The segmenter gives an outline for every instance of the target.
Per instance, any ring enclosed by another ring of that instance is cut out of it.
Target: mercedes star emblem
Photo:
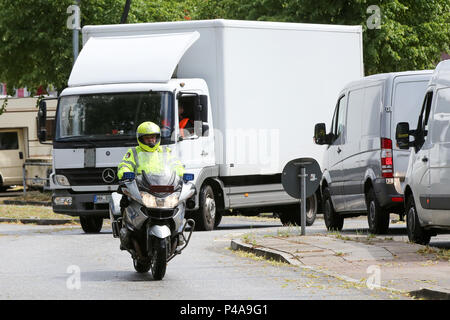
[[[113,169],[109,168],[106,168],[102,173],[102,177],[104,182],[110,184],[108,183],[112,183],[115,179],[116,175]]]

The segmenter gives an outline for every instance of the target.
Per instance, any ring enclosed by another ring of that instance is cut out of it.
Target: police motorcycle
[[[186,248],[192,235],[195,225],[194,219],[185,219],[186,202],[196,193],[195,185],[190,182],[195,177],[191,174],[184,174],[182,179],[169,165],[164,165],[157,173],[147,173],[142,170],[142,174],[136,175],[132,172],[126,172],[119,184],[119,192],[112,193],[110,204],[110,216],[112,223],[113,237],[121,240],[120,250],[128,250],[132,257],[135,270],[140,273],[147,273],[150,269],[154,280],[161,280],[165,275],[167,263]]]

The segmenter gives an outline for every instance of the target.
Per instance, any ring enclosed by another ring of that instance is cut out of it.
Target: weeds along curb
[[[5,200],[4,199],[3,204],[8,205],[26,205],[45,206],[52,206],[52,204],[51,202],[35,201],[31,201],[13,200]]]
[[[31,219],[23,218],[25,219],[5,218],[0,218],[0,223],[20,223],[27,224],[48,225],[62,225],[70,223],[79,223],[79,220],[59,219]]]
[[[292,254],[285,252],[281,252],[277,250],[267,249],[269,248],[255,246],[250,244],[243,243],[238,240],[231,240],[231,246],[232,250],[239,250],[247,252],[253,253],[258,256],[264,257],[297,266],[304,269],[315,272],[344,281],[361,285],[361,281],[351,278],[347,276],[309,266],[304,265],[299,261],[292,256]],[[381,286],[376,289],[387,291],[398,294],[407,294],[412,295],[412,292],[421,292],[422,294],[421,298],[428,299],[434,299],[429,294],[429,298],[424,297],[425,293],[422,291],[427,291],[426,289],[422,289],[418,291],[407,292],[407,291],[386,287]],[[419,298],[418,295],[413,297]],[[434,291],[435,294],[439,291]]]

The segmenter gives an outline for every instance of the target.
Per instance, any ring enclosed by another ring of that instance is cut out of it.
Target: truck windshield
[[[99,140],[122,139],[136,139],[136,129],[143,121],[151,121],[159,125],[161,129],[161,144],[171,144],[171,138],[174,127],[173,94],[169,92],[136,92],[130,93],[98,94],[65,96],[60,98],[58,110],[55,141]]]

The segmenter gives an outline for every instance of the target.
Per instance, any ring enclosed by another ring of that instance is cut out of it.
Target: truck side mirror
[[[410,135],[409,124],[408,122],[401,122],[397,124],[396,129],[396,138],[397,144],[400,149],[409,149],[410,145],[409,139]]]
[[[314,134],[314,143],[320,145],[329,144],[329,142],[327,138],[326,130],[326,126],[325,123],[319,123],[315,125]]]
[[[37,127],[38,133],[37,131],[38,138],[40,142],[45,142],[46,140],[46,127],[47,109],[46,102],[43,100],[39,102],[38,121],[38,129]]]

